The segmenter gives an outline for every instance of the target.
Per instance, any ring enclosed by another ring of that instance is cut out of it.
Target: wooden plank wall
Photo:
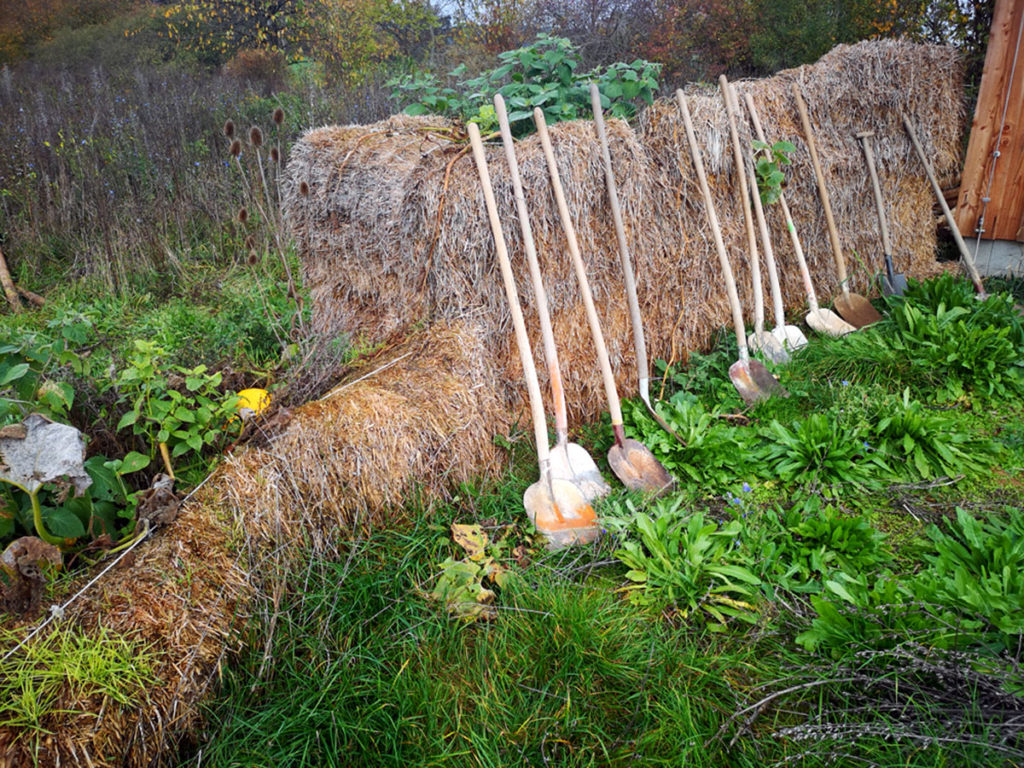
[[[976,238],[983,199],[987,194],[990,199],[984,214],[982,238],[1024,241],[1024,0],[997,0],[975,115],[973,121],[956,210],[957,223],[965,238]],[[998,159],[993,154],[997,148],[1000,153]],[[1004,107],[1007,115],[1003,124]]]

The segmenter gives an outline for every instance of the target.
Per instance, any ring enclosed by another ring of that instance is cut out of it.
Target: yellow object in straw
[[[270,404],[270,395],[266,390],[257,388],[251,388],[237,392],[238,401],[235,409],[244,422],[245,421],[265,410]]]

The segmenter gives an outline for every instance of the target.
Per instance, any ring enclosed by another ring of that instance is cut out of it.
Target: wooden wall
[[[991,198],[984,209],[983,238],[1024,242],[1024,0],[997,0],[976,110],[973,121],[956,210],[957,224],[966,239],[977,237],[977,229],[983,210],[983,197]]]

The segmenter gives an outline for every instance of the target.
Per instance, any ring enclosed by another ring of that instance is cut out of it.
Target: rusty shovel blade
[[[566,480],[543,478],[528,487],[524,494],[523,501],[528,517],[547,541],[549,549],[557,549],[568,546],[593,542],[600,535],[600,526],[595,512],[576,485]]]
[[[749,406],[772,396],[788,397],[789,393],[767,369],[763,364],[755,360],[738,360],[729,367],[729,375],[731,380],[742,398]]]

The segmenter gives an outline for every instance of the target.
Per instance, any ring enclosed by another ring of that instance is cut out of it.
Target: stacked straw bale
[[[373,342],[420,321],[468,316],[483,325],[499,381],[516,381],[520,374],[476,169],[454,126],[441,120],[399,116],[370,126],[315,129],[295,147],[287,172],[285,215],[297,238],[314,304],[314,328],[319,333]],[[871,293],[870,279],[883,267],[878,225],[857,132],[871,128],[898,270],[919,278],[936,273],[932,192],[898,117],[905,111],[918,127],[939,175],[951,174],[958,165],[962,113],[960,68],[953,49],[894,41],[878,41],[838,47],[815,64],[736,85],[753,96],[769,140],[788,139],[797,146],[785,189],[822,303],[836,290],[835,268],[811,166],[790,91],[792,81],[799,81],[808,105],[855,291]],[[645,111],[635,129],[621,121],[609,121],[610,143],[637,273],[638,288],[651,358],[679,359],[690,349],[707,349],[715,331],[730,321],[719,268],[675,100],[665,98]],[[590,120],[553,125],[551,134],[620,386],[625,394],[635,391],[635,370],[624,294],[598,147]],[[537,136],[530,136],[516,145],[565,371],[571,417],[591,420],[603,409],[603,391]],[[689,99],[717,209],[749,319],[751,292],[743,223],[724,110],[718,89],[690,88]],[[500,145],[488,146],[490,169],[533,341],[539,337],[507,169]],[[769,212],[788,310],[803,317],[804,293],[778,210]],[[510,405],[517,408],[519,388],[512,388]],[[744,144],[749,144],[750,130],[743,121]]]

